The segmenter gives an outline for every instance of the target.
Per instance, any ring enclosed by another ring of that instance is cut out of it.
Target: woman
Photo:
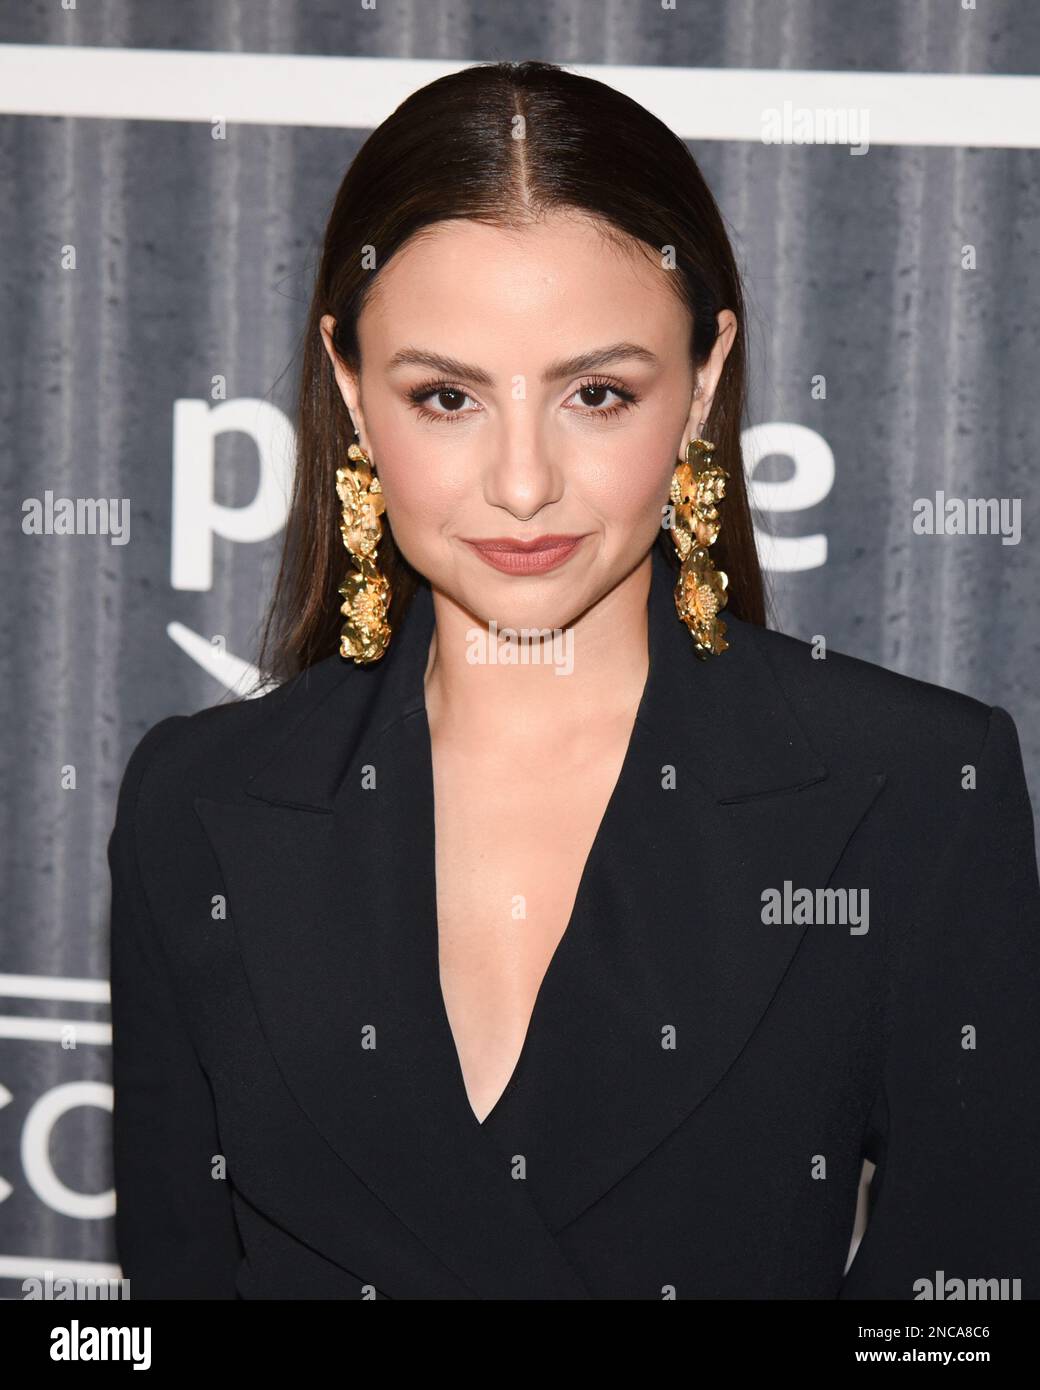
[[[1040,912],[1031,815],[1014,725],[1007,711],[768,630],[741,463],[745,322],[738,275],[717,208],[685,146],[645,110],[607,87],[539,63],[476,67],[417,91],[368,139],[344,179],[328,227],[305,343],[295,492],[261,670],[282,682],[260,698],[162,720],[131,755],[110,848],[118,1255],[136,1297],[485,1299],[914,1298],[935,1278],[1022,1280],[1023,1298],[1040,1294],[1037,1216]],[[867,1234],[845,1272],[863,1158],[877,1165]]]

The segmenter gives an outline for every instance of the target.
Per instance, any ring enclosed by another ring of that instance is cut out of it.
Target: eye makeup
[[[425,403],[433,396],[456,396],[464,401],[473,399],[459,383],[442,380],[435,380],[422,383],[408,391],[407,397],[420,419],[456,424],[462,417],[478,413],[472,410],[432,410]],[[587,416],[608,419],[616,418],[639,402],[639,395],[615,381],[608,378],[596,376],[583,380],[571,395],[576,395],[582,392],[609,392],[618,397],[619,402],[606,408],[597,408],[592,406],[570,407]]]

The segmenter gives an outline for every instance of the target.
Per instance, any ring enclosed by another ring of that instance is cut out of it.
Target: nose
[[[484,496],[489,505],[506,511],[520,522],[529,520],[562,496],[563,477],[552,451],[530,412],[521,410],[518,415],[503,424],[491,446],[491,456],[486,463],[483,481]]]

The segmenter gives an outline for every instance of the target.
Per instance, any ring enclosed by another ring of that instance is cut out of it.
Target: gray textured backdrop
[[[294,356],[323,217],[365,130],[232,124],[222,142],[201,122],[0,114],[0,336],[3,747],[0,1080],[0,1293],[20,1298],[19,1279],[44,1268],[106,1272],[113,1258],[107,1113],[107,844],[119,778],[132,745],[155,720],[217,702],[224,688],[190,652],[222,636],[230,653],[250,659],[278,542],[216,539],[210,588],[176,587],[170,566],[175,401],[209,404],[212,377],[226,377],[228,400],[261,399],[291,409]],[[826,536],[826,564],[772,575],[776,627],[1008,707],[1018,723],[1034,797],[1040,785],[1037,511],[1040,159],[1036,148],[875,145],[861,158],[840,146],[691,141],[733,233],[751,301],[752,423],[782,422],[781,438],[833,455],[834,482],[813,505],[763,512],[763,528],[783,537]],[[42,2],[2,6],[0,43],[474,60],[506,58],[698,68],[1034,74],[1040,54],[1040,7],[1032,0],[998,3],[772,0],[577,3],[379,2],[375,12],[313,0],[86,4],[71,13]],[[913,535],[911,505],[940,488],[949,496],[1021,499],[1021,544],[1003,546],[999,536]],[[105,535],[24,535],[23,502],[54,496],[130,498],[130,544],[113,546]],[[257,490],[257,447],[248,434],[223,433],[216,444],[216,501],[243,508]],[[794,497],[813,479],[812,453],[760,463],[757,483],[794,481],[770,501]],[[963,246],[975,247],[976,269],[962,267]],[[817,373],[826,375],[826,400],[811,391]],[[61,1020],[79,1020],[73,1049]],[[66,246],[75,246],[75,270],[61,266]]]

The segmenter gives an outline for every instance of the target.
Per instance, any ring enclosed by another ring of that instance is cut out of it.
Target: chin
[[[571,579],[547,582],[548,576],[539,581],[492,575],[488,578],[446,588],[441,591],[469,614],[475,624],[486,629],[493,620],[498,628],[563,628],[574,621],[589,601],[584,598],[586,585]]]

